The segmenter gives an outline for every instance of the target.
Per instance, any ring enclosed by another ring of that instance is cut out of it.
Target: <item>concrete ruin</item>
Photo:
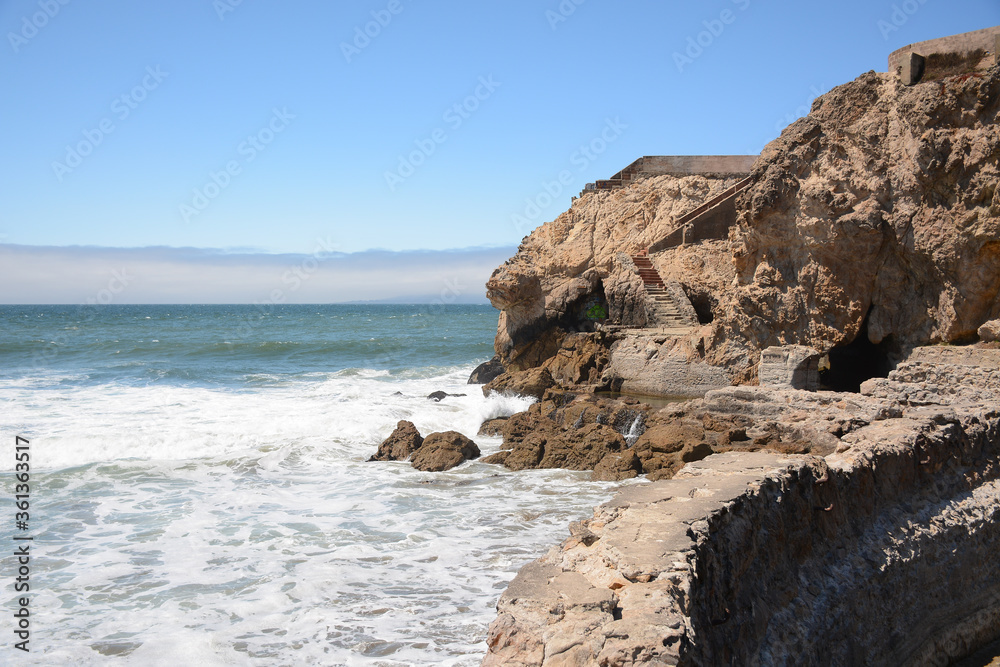
[[[1000,26],[979,30],[916,43],[905,46],[891,53],[888,60],[889,72],[897,75],[905,85],[912,85],[942,76],[961,73],[965,70],[972,71],[983,70],[1000,63]]]

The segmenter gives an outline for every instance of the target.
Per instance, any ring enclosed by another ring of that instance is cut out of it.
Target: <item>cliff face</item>
[[[672,221],[733,185],[737,178],[722,178],[657,176],[645,178],[622,190],[593,192],[574,202],[570,210],[538,228],[523,240],[515,256],[494,272],[487,284],[488,298],[501,312],[495,348],[506,368],[520,371],[540,364],[555,353],[564,334],[585,329],[587,323],[582,311],[592,299],[607,304],[609,319],[625,325],[645,326],[644,289],[628,255],[638,252],[675,230]],[[700,264],[695,255],[691,266]]]
[[[995,67],[989,72],[949,78],[941,82],[904,87],[892,75],[868,73],[816,100],[809,116],[796,122],[765,149],[754,170],[755,184],[739,197],[739,226],[730,237],[738,284],[726,292],[718,333],[725,339],[745,340],[752,349],[795,342],[825,351],[852,341],[860,333],[876,344],[888,341],[890,355],[920,344],[971,341],[979,324],[998,315],[1000,286],[1000,129],[997,125],[1000,71]]]
[[[755,182],[737,198],[738,223],[727,241],[693,244],[654,254],[652,261],[664,277],[679,280],[707,325],[690,333],[684,342],[686,352],[725,368],[737,382],[753,382],[759,351],[771,345],[804,344],[825,352],[861,338],[880,345],[894,362],[915,345],[972,340],[979,324],[1000,315],[1000,128],[996,125],[1000,98],[1000,67],[907,88],[890,75],[870,72],[816,100],[809,116],[791,125],[764,150],[754,169]],[[733,184],[736,179],[662,177],[643,179],[619,191],[589,193],[553,222],[543,225],[524,240],[516,256],[495,271],[487,286],[489,298],[502,312],[496,342],[497,353],[508,368],[518,370],[538,365],[554,354],[564,333],[580,326],[582,305],[605,298],[611,320],[628,325],[644,325],[642,286],[626,255],[664,239],[676,218]]]

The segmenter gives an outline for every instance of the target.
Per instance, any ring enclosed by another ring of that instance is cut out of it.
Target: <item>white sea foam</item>
[[[475,436],[481,420],[525,409],[531,400],[497,396],[484,398],[478,385],[465,385],[469,367],[402,380],[382,372],[317,375],[237,391],[158,385],[142,387],[48,383],[46,389],[0,380],[0,399],[4,412],[2,466],[11,470],[14,434],[30,437],[34,467],[32,525],[34,535],[32,652],[23,664],[105,664],[112,655],[122,664],[391,665],[476,665],[485,651],[484,636],[498,596],[519,567],[565,536],[569,521],[590,515],[592,506],[608,498],[615,484],[586,482],[590,474],[557,470],[514,473],[476,461],[442,474],[420,473],[407,464],[365,462],[400,419],[412,420],[422,433],[453,428],[477,440],[486,455],[499,447],[500,439]],[[438,389],[453,394],[437,404],[425,397]],[[3,475],[7,497],[14,491],[10,473]],[[10,541],[10,527],[4,522],[0,539]]]

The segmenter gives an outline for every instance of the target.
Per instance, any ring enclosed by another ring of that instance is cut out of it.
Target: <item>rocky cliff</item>
[[[867,382],[864,395],[739,388],[712,391],[701,402],[707,410],[739,417],[761,417],[837,436],[835,450],[824,456],[785,455],[772,452],[718,454],[687,466],[672,479],[628,487],[586,521],[571,526],[571,538],[521,571],[498,603],[499,616],[490,628],[485,665],[902,665],[947,664],[995,640],[1000,632],[1000,561],[995,556],[1000,530],[1000,349],[922,348],[887,378]]]
[[[977,327],[1000,312],[1000,126],[996,125],[1000,98],[1000,68],[906,88],[892,76],[871,72],[818,98],[808,116],[794,123],[765,149],[754,169],[755,184],[740,196],[739,226],[730,237],[737,279],[725,295],[717,334],[724,339],[744,341],[753,349],[795,342],[825,351],[846,345],[861,335],[874,344],[883,344],[894,361],[913,346],[943,342],[957,343],[975,340]],[[718,361],[734,362],[722,353]]]
[[[869,73],[817,99],[809,116],[792,124],[764,150],[753,171],[754,183],[736,198],[737,220],[727,241],[708,241],[655,252],[651,259],[665,280],[677,279],[698,312],[702,326],[672,339],[664,357],[715,364],[735,383],[755,383],[760,350],[773,345],[801,344],[834,354],[831,362],[849,364],[862,352],[849,346],[874,346],[868,352],[889,367],[917,345],[974,341],[978,325],[1000,315],[1000,155],[1000,68],[907,87],[888,74]],[[736,179],[662,176],[639,180],[621,190],[588,194],[574,202],[570,210],[526,236],[515,256],[496,270],[487,285],[490,301],[501,311],[495,351],[508,370],[521,370],[542,364],[556,353],[565,334],[591,328],[584,313],[589,304],[604,302],[612,323],[644,326],[643,286],[627,256],[670,235],[676,218],[732,185]]]
[[[493,426],[508,446],[490,459],[515,469],[552,466],[593,468],[598,479],[622,479],[644,473],[659,481],[633,486],[571,529],[571,538],[522,570],[498,604],[484,665],[946,664],[1000,638],[1000,388],[999,323],[1000,277],[1000,66],[906,87],[893,76],[871,72],[831,91],[763,151],[753,168],[752,183],[738,194],[728,238],[676,245],[676,219],[735,184],[736,178],[642,178],[619,190],[587,194],[556,220],[535,230],[488,282],[489,298],[502,310],[495,349],[505,369],[493,389],[527,387],[543,400],[530,410]],[[644,248],[663,282],[678,286],[697,313],[698,324],[680,331],[651,329],[643,278],[630,257]],[[705,397],[662,409],[584,396],[595,387]],[[822,379],[825,392],[715,385],[753,385],[782,371]],[[594,312],[606,312],[609,320],[595,327]]]

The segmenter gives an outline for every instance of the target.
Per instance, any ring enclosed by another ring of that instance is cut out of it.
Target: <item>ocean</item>
[[[482,420],[523,410],[531,403],[522,397],[483,397],[480,386],[465,384],[473,367],[491,357],[498,312],[488,306],[439,305],[112,306],[0,306],[0,477],[3,481],[0,515],[0,577],[6,594],[0,660],[32,665],[477,665],[485,652],[485,636],[498,598],[520,567],[566,537],[568,522],[589,516],[620,484],[589,481],[589,472],[546,470],[515,472],[473,461],[446,473],[420,473],[405,463],[366,462],[400,419],[413,421],[422,434],[455,429],[476,440],[485,456],[500,449],[501,438],[476,435]],[[15,454],[19,436],[30,452],[29,519],[17,526]],[[15,649],[19,599],[28,595],[28,654]],[[28,592],[14,592],[19,567],[12,553],[29,543]],[[460,395],[435,403],[426,396],[437,390]]]

